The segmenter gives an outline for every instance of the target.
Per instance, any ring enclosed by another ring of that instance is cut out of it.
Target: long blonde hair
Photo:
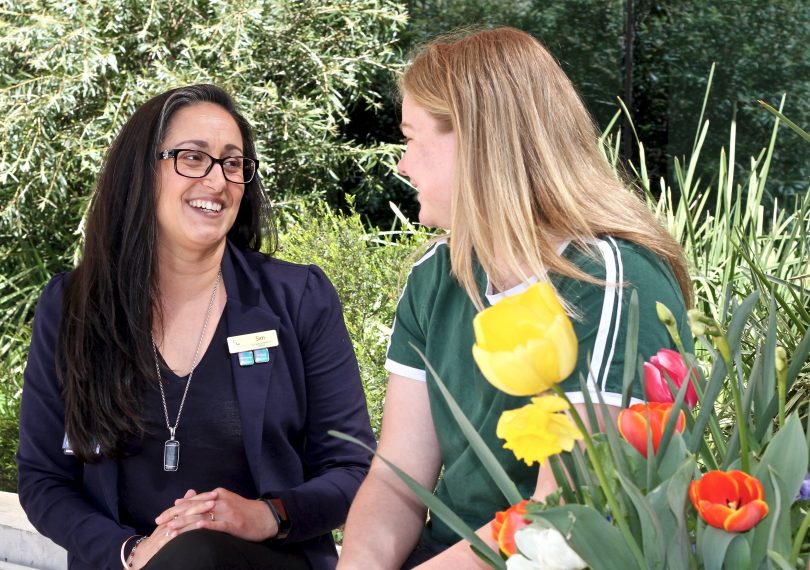
[[[691,287],[681,247],[655,218],[638,195],[619,180],[599,151],[598,132],[575,89],[553,57],[535,38],[517,29],[504,27],[441,37],[421,47],[400,79],[400,90],[437,120],[443,130],[455,132],[457,145],[454,186],[452,190],[450,252],[454,274],[479,309],[483,306],[472,269],[475,258],[499,287],[515,276],[525,280],[532,274],[546,281],[550,272],[589,282],[596,282],[556,251],[561,239],[570,239],[585,250],[596,236],[614,236],[634,242],[655,253],[670,266],[690,307]]]

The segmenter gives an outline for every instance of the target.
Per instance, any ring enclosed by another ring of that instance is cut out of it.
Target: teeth
[[[219,212],[223,206],[221,204],[203,200],[193,200],[189,202],[189,205],[195,208],[201,209],[213,212]]]

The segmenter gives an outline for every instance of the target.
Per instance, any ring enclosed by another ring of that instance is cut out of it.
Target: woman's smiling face
[[[157,205],[158,243],[160,248],[175,251],[205,251],[222,245],[237,216],[245,186],[225,179],[221,165],[215,164],[203,178],[189,178],[176,173],[173,157],[157,161]],[[216,158],[243,155],[243,139],[239,128],[233,117],[221,106],[208,102],[189,105],[178,110],[169,121],[165,136],[160,146],[160,151],[182,148],[202,151]]]

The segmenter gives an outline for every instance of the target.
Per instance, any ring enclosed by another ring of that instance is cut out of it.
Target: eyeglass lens
[[[178,173],[184,176],[195,178],[199,178],[208,174],[212,167],[215,159],[206,153],[194,150],[177,150],[175,157],[175,167]],[[254,175],[256,166],[252,158],[238,157],[228,157],[218,160],[222,167],[225,179],[232,182],[243,183],[250,182]]]

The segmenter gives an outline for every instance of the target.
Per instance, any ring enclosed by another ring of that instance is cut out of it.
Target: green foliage
[[[322,268],[335,287],[343,305],[344,318],[357,355],[374,430],[378,434],[388,373],[383,368],[390,329],[394,319],[394,311],[412,254],[428,238],[428,233],[404,221],[401,229],[387,232],[369,231],[357,213],[344,215],[331,210],[322,203],[311,205],[300,203],[289,206],[284,227],[280,232],[278,257],[300,263],[313,263]]]
[[[732,120],[728,137],[728,151],[722,149],[717,157],[707,153],[705,146],[709,125],[702,112],[690,153],[673,160],[674,185],[663,179],[652,180],[647,173],[644,141],[638,141],[639,163],[629,163],[629,169],[648,201],[672,235],[683,244],[695,288],[696,307],[728,327],[732,311],[754,291],[761,294],[749,325],[741,330],[740,358],[745,367],[741,374],[747,378],[761,350],[759,341],[767,334],[769,313],[776,318],[776,342],[791,354],[796,351],[810,324],[810,308],[806,302],[810,289],[807,260],[810,255],[810,193],[799,194],[786,202],[772,204],[768,218],[768,188],[778,143],[796,135],[785,128],[780,138],[780,119],[760,108],[760,113],[771,122],[770,138],[766,147],[756,156],[743,161],[737,155],[737,124]],[[798,363],[799,372],[789,410],[795,409],[810,393],[810,367],[805,363]],[[620,162],[618,150],[621,133],[609,126],[603,136],[608,160],[615,164]],[[704,99],[704,110],[713,84],[710,76]],[[771,314],[768,303],[772,298],[780,310]],[[707,182],[703,177],[714,169],[719,173]],[[747,170],[740,168],[737,161],[748,163]],[[800,147],[808,148],[805,141],[800,141]]]

